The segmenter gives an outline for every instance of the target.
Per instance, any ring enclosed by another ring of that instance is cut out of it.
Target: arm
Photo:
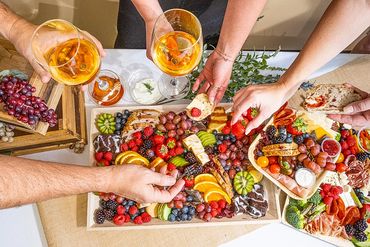
[[[203,70],[196,81],[193,87],[193,91],[197,91],[201,83],[205,81],[198,93],[207,92],[212,102],[218,103],[221,101],[231,76],[233,62],[238,54],[264,6],[267,0],[230,0],[228,2],[222,26],[219,40],[216,49],[209,57]]]
[[[5,156],[0,156],[0,208],[6,208],[63,196],[90,192],[92,191],[111,192],[139,202],[166,202],[171,200],[181,189],[184,182],[180,180],[176,182],[176,174],[169,176],[154,172],[144,167],[133,165],[114,166],[104,167],[89,167],[37,161]],[[152,184],[163,186],[173,186],[167,191],[159,189]]]
[[[297,58],[289,68],[282,76],[277,83],[269,85],[252,85],[239,91],[234,98],[234,114],[233,122],[236,122],[243,112],[247,110],[249,107],[256,106],[260,107],[260,114],[252,121],[248,125],[246,132],[258,127],[264,120],[268,118],[285,102],[291,98],[304,80],[316,70],[328,62],[359,36],[370,24],[370,0],[364,0],[354,1],[334,0],[330,5]]]

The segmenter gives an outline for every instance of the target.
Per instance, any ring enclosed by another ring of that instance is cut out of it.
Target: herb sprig
[[[154,89],[154,87],[149,83],[145,82],[143,83],[145,87],[146,87],[148,92],[149,92],[151,95]]]
[[[280,49],[272,53],[268,53],[264,52],[260,53],[255,52],[253,53],[244,53],[241,51],[237,57],[233,65],[233,69],[230,81],[227,89],[224,96],[223,100],[227,102],[231,102],[233,97],[237,91],[249,85],[254,84],[259,84],[272,83],[277,81],[280,77],[281,72],[286,70],[284,69],[286,68],[269,66],[268,61],[269,59],[276,56],[280,50]],[[192,86],[202,70],[208,57],[211,51],[207,50],[208,46],[207,43],[204,47],[204,51],[202,55],[202,58],[198,66],[189,76],[190,81]],[[190,91],[186,98],[189,99],[193,99],[197,95]]]

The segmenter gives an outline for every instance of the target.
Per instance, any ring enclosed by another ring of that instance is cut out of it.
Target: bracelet
[[[12,30],[16,23],[20,21],[21,20],[23,19],[21,18],[17,18],[12,24],[10,27],[9,32],[8,30],[8,35],[7,36],[9,37],[7,37],[10,42],[11,40],[11,36]]]
[[[234,59],[231,59],[233,58],[220,51],[216,48],[215,47],[215,52],[219,54],[223,59],[225,61],[234,62]]]

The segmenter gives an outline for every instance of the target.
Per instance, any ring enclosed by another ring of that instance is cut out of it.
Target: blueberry
[[[287,138],[292,137],[292,136],[289,132],[287,135]]]
[[[121,131],[117,130],[113,133],[116,135],[121,135]]]
[[[176,216],[172,214],[169,214],[168,219],[168,221],[173,222],[176,220]]]
[[[115,120],[116,123],[121,123],[121,121],[122,119],[118,117],[116,117]]]
[[[182,214],[181,216],[181,220],[184,221],[186,221],[188,217],[187,214]]]
[[[135,202],[131,200],[129,200],[128,203],[129,206],[131,206],[135,204]]]
[[[292,143],[293,141],[292,137],[287,137],[285,141],[287,143]]]
[[[189,212],[187,213],[191,216],[195,215],[195,208],[193,207],[189,207]]]
[[[215,130],[214,130],[211,132],[215,135],[217,135],[217,131]]]
[[[219,135],[219,140],[222,141],[224,140],[224,135]]]
[[[125,109],[123,113],[126,115],[129,115],[130,114],[129,110],[126,109],[126,111]]]
[[[181,219],[178,215],[176,218],[176,221],[181,221]]]
[[[239,166],[235,168],[236,172],[240,172],[241,170],[241,166],[240,168]]]
[[[145,212],[145,208],[140,208],[139,210],[140,214],[144,213]]]
[[[125,118],[121,119],[121,124],[124,125],[127,121],[127,119],[123,119]]]
[[[174,210],[173,208],[171,213],[175,216],[179,215],[178,214],[178,209],[175,208]]]
[[[230,165],[225,165],[224,168],[225,171],[229,171],[231,167]]]
[[[304,133],[303,136],[305,139],[309,137],[309,134],[308,133]]]
[[[182,213],[185,214],[187,214],[189,210],[189,207],[188,206],[184,206],[182,209]]]
[[[224,140],[230,140],[230,136],[229,135],[225,135],[224,138]]]
[[[122,126],[120,123],[116,123],[115,126],[116,129],[119,130],[123,127]]]
[[[186,198],[187,202],[192,202],[193,201],[193,197],[191,195],[187,196],[187,200]]]
[[[222,144],[222,142],[223,141],[219,140],[215,143],[218,145]]]
[[[128,211],[130,207],[131,206],[127,205],[125,207],[126,211]]]
[[[257,150],[257,155],[258,157],[263,156],[263,152],[261,150]]]
[[[187,221],[191,221],[193,217],[190,215],[187,216]]]
[[[124,199],[122,202],[123,207],[124,206],[127,205],[127,200]]]
[[[236,138],[235,137],[231,137],[230,140],[233,144],[234,143],[236,142]]]
[[[116,118],[122,118],[123,114],[119,112],[116,113]]]

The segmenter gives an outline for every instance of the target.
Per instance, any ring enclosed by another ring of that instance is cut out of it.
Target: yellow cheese
[[[204,152],[196,154],[195,155],[196,157],[199,162],[203,165],[204,165],[210,161],[208,154],[207,154]]]
[[[325,130],[321,127],[318,127],[318,128],[314,130],[314,131],[316,135],[317,139],[321,139],[322,137],[327,136],[331,138],[334,138],[334,136],[332,136],[332,134]]]

